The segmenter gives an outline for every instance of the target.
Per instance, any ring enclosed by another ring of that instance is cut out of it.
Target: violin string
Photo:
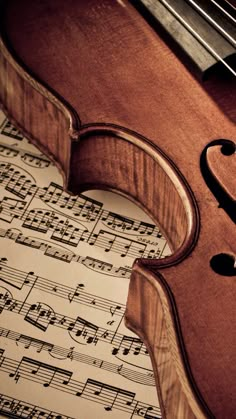
[[[236,45],[236,41],[229,33],[225,31],[223,27],[218,24],[210,15],[193,0],[188,0],[189,3],[193,5],[193,7],[197,9],[201,14],[225,36],[235,47]]]
[[[217,7],[230,19],[235,23],[236,23],[236,19],[222,7],[219,3],[214,0],[209,0]]]
[[[177,12],[175,10],[166,0],[159,0],[185,27],[205,48],[211,55],[219,61],[235,76],[236,76],[236,72],[234,70],[208,43],[190,26],[187,21],[183,19],[181,15]]]

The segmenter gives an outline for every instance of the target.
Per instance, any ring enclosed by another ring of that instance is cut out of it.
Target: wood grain
[[[12,0],[2,3],[2,33],[0,71],[1,76],[0,97],[5,109],[26,135],[54,159],[64,174],[66,186],[74,193],[94,186],[114,190],[130,197],[149,213],[165,234],[173,251],[173,255],[164,260],[137,260],[134,264],[130,285],[126,316],[127,324],[143,338],[151,354],[163,416],[167,418],[203,418],[233,419],[236,409],[236,331],[235,278],[217,274],[211,269],[210,261],[215,254],[222,253],[236,254],[236,239],[234,225],[225,211],[218,207],[218,202],[206,184],[200,169],[200,156],[207,144],[216,139],[223,138],[235,141],[234,99],[225,95],[225,81],[219,78],[213,94],[198,83],[163,41],[127,1],[47,1]],[[229,189],[235,186],[233,174],[229,172]],[[226,183],[219,172],[219,181]],[[168,360],[166,370],[162,362]]]

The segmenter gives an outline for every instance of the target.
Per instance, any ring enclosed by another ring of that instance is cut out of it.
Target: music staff
[[[15,148],[4,145],[6,144],[0,143],[0,155],[4,157],[7,157],[12,158],[16,157],[19,153]]]
[[[42,169],[49,167],[52,163],[44,157],[42,157],[38,155],[27,152],[23,153],[25,154],[22,153],[21,158],[24,162],[26,164],[32,167]]]
[[[1,275],[0,280],[20,290],[25,286],[45,292],[64,299],[70,302],[78,303],[92,307],[110,314],[112,317],[116,316],[123,317],[125,310],[125,305],[96,295],[85,292],[84,289],[85,285],[82,283],[78,284],[76,288],[71,287],[57,282],[51,281],[45,278],[38,276],[33,272],[25,272],[7,265],[5,258],[0,258],[0,269]]]
[[[134,220],[112,212],[105,210],[104,209],[102,214],[101,219],[105,225],[115,230],[122,231],[126,233],[138,234],[145,235],[152,235],[158,238],[164,238],[160,232],[155,225],[141,221]]]
[[[133,209],[123,215],[116,211],[113,201],[106,203],[100,193],[82,194],[75,196],[67,194],[62,187],[55,167],[25,139],[10,141],[10,135],[2,136],[0,131],[0,221],[0,236],[4,250],[0,263],[0,315],[0,336],[3,348],[0,352],[0,369],[1,379],[0,392],[9,394],[0,399],[0,416],[5,414],[14,418],[49,419],[84,419],[87,411],[97,412],[97,417],[102,418],[107,414],[111,417],[144,417],[148,419],[160,418],[160,411],[154,406],[157,401],[153,374],[144,344],[135,336],[126,336],[123,321],[127,283],[130,275],[133,257],[145,255],[151,257],[156,251],[161,257],[165,249],[165,241],[154,223],[133,218]],[[31,398],[27,398],[27,386],[37,389]],[[59,408],[54,398],[55,390],[63,402]],[[8,372],[1,370],[1,363],[9,368]],[[42,273],[40,277],[38,267],[41,263]],[[6,329],[8,320],[12,330]],[[44,398],[39,399],[37,394],[44,394]],[[7,392],[3,386],[7,381]],[[71,396],[75,402],[70,405]],[[68,282],[71,275],[73,283]],[[106,294],[101,291],[107,287]],[[79,378],[78,371],[84,376]]]
[[[19,130],[13,126],[9,120],[5,119],[0,129],[0,133],[3,135],[14,139],[20,141],[23,139],[23,136]]]
[[[84,257],[76,254],[63,248],[57,247],[54,246],[50,243],[26,236],[23,235],[19,230],[9,229],[0,229],[0,237],[5,238],[12,240],[17,244],[25,245],[34,249],[43,251],[45,256],[48,256],[67,263],[76,262],[82,264],[88,268],[93,270],[111,276],[130,278],[131,268],[120,267],[116,267],[112,264],[87,256]]]
[[[9,146],[5,144],[0,142],[0,155],[4,157],[10,158],[14,158],[19,155],[20,155],[21,159],[25,164],[34,168],[44,169],[45,168],[49,167],[52,163],[48,160],[46,158],[34,153],[27,152],[15,146]]]
[[[66,348],[41,340],[0,327],[0,337],[14,341],[18,345],[23,345],[25,349],[35,348],[37,353],[44,351],[50,354],[54,358],[58,360],[65,360],[67,359],[89,365],[96,368],[104,370],[113,374],[117,374],[127,379],[140,384],[148,386],[155,386],[153,372],[142,367],[138,370],[133,367],[132,369],[122,364],[117,365],[117,364],[104,360],[76,351],[74,347]]]
[[[70,416],[64,415],[57,412],[46,409],[44,407],[28,403],[24,400],[20,400],[9,396],[4,394],[0,394],[0,414],[8,417],[15,418],[22,418],[38,419],[41,417],[47,419],[75,419]]]
[[[24,316],[24,320],[28,322],[37,328],[43,331],[47,330],[49,326],[55,326],[67,330],[75,340],[81,338],[81,341],[85,344],[92,344],[96,345],[100,342],[110,343],[113,347],[113,355],[117,355],[120,351],[124,355],[132,354],[137,355],[139,354],[147,356],[148,354],[147,350],[140,338],[124,336],[116,331],[114,331],[100,327],[80,317],[74,318],[57,313],[49,306],[42,302],[38,302],[34,304],[30,304],[10,297],[8,293],[4,294],[0,294],[0,304],[1,312],[4,310],[19,314]]]
[[[0,168],[0,181],[5,188],[6,191],[11,193],[24,201],[25,198],[35,196],[38,189],[35,182],[34,178],[26,172],[22,170],[22,169],[12,165],[4,163],[1,163]]]
[[[34,194],[34,198],[40,199],[49,206],[53,205],[57,206],[59,210],[68,210],[74,214],[76,222],[78,218],[84,221],[96,221],[102,205],[101,203],[91,198],[86,197],[81,194],[75,197],[73,197],[64,192],[61,186],[51,182],[49,186],[41,188],[37,186],[35,180],[30,173],[15,165],[16,164],[0,163],[0,164],[0,183],[4,186],[5,190],[15,195],[19,198],[24,199],[29,196],[32,198],[32,191]]]
[[[74,215],[77,219],[79,217],[85,221],[93,222],[99,219],[103,204],[93,199],[87,197],[81,194],[75,197],[70,195],[64,191],[61,186],[53,182],[51,182],[49,186],[43,189],[45,190],[40,189],[38,196],[44,203],[48,204],[52,204],[64,210],[70,210]]]
[[[88,399],[92,402],[101,404],[106,412],[114,409],[119,410],[130,414],[132,419],[133,416],[144,416],[141,414],[146,411],[148,415],[143,417],[157,419],[161,418],[160,411],[156,406],[151,406],[135,399],[136,394],[118,387],[88,378],[85,383],[72,379],[73,373],[70,371],[56,367],[50,364],[44,363],[28,357],[22,357],[20,362],[10,358],[5,357],[0,367],[0,371],[7,373],[17,384],[22,380],[28,380],[42,385],[47,388],[50,387],[59,391],[70,394],[74,396]]]
[[[51,182],[49,186],[44,188],[36,187],[34,179],[33,181],[26,176],[32,177],[28,173],[18,168],[14,169],[14,165],[11,165],[4,163],[0,172],[0,181],[5,187],[5,189],[23,199],[28,195],[32,195],[31,187],[36,189],[34,197],[40,199],[47,204],[52,204],[58,207],[58,209],[68,210],[72,211],[76,219],[80,218],[87,222],[89,221],[93,222],[99,219],[108,227],[114,230],[122,231],[129,234],[151,235],[160,239],[164,240],[158,228],[153,224],[125,217],[102,208],[102,203],[91,198],[89,198],[81,194],[75,197],[71,196],[65,192],[61,186],[53,182]],[[19,189],[19,185],[24,191],[24,196]]]
[[[138,241],[129,239],[122,236],[101,230],[97,233],[90,232],[85,227],[80,228],[70,223],[68,218],[64,219],[60,218],[55,212],[42,209],[36,209],[26,210],[21,202],[17,201],[13,202],[11,198],[4,198],[1,203],[1,219],[10,222],[15,218],[22,220],[22,227],[45,234],[52,230],[50,238],[61,243],[75,247],[79,245],[80,242],[85,242],[92,246],[96,246],[103,249],[106,252],[111,252],[119,253],[121,257],[128,256],[134,258],[138,257],[155,258],[160,257],[163,249],[160,247],[153,249],[147,249],[147,244],[141,243]]]

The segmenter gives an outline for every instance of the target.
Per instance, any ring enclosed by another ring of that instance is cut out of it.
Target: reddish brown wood
[[[200,169],[200,156],[208,143],[219,138],[235,140],[235,82],[217,79],[206,88],[196,81],[174,54],[127,1],[90,0],[84,1],[66,0],[48,1],[9,0],[2,3],[0,78],[0,96],[3,108],[24,133],[57,163],[64,176],[66,188],[75,193],[93,186],[118,191],[141,205],[160,226],[173,251],[173,255],[164,260],[137,260],[134,264],[130,285],[126,315],[127,325],[144,339],[151,355],[163,417],[184,419],[215,417],[219,419],[233,419],[236,409],[236,332],[235,277],[216,274],[209,265],[213,255],[224,253],[236,256],[236,240],[233,222],[225,210],[218,207],[218,202],[206,184]],[[234,189],[235,169],[232,155],[229,165],[231,170],[220,170],[214,174],[227,191]],[[214,151],[209,149],[209,163],[215,173],[216,159],[222,166],[222,157],[217,158]]]
[[[231,154],[228,156],[222,153],[221,150],[222,146],[219,145],[208,149],[207,158],[210,170],[221,186],[230,197],[236,202],[236,191],[235,184],[236,166],[236,162],[235,155]],[[233,176],[229,176],[229,173],[233,174]]]

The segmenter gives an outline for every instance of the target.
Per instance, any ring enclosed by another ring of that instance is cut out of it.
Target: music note
[[[37,353],[44,351],[48,352],[53,358],[61,359],[65,359],[69,358],[72,362],[72,360],[104,370],[113,374],[118,374],[134,382],[138,382],[146,385],[154,387],[155,384],[153,374],[150,370],[144,371],[137,371],[127,367],[122,364],[120,365],[91,356],[82,353],[75,350],[75,347],[71,347],[68,349],[51,343],[46,341],[41,340],[6,329],[0,327],[0,336],[15,341],[17,345],[21,344],[27,349],[31,348],[35,348]],[[2,349],[2,355],[4,352]]]
[[[0,144],[0,155],[7,157],[13,158],[17,156],[19,152],[13,148],[7,146],[3,144]]]
[[[37,231],[38,232],[43,233],[47,233],[50,228],[51,228],[53,221],[55,221],[58,217],[55,216],[54,212],[45,210],[37,209],[32,209],[26,214],[25,219],[22,225],[22,227]]]
[[[51,182],[49,186],[40,191],[39,196],[43,201],[43,202],[53,204],[60,208],[64,210],[70,210],[76,218],[82,219],[89,222],[96,221],[101,211],[102,205],[101,203],[90,198],[86,197],[81,194],[80,196],[76,197],[69,196],[66,192],[64,192],[61,186],[53,182]]]
[[[51,307],[43,303],[35,303],[37,304],[32,304],[27,311],[27,312],[24,318],[26,321],[45,332],[47,329],[51,321],[55,314]]]
[[[9,377],[14,378],[14,380],[17,384],[21,376],[20,371],[19,371],[21,364],[22,361],[19,362],[21,363],[17,363],[13,361],[14,362],[9,362],[9,364],[8,366],[10,371],[12,371],[13,372],[9,372]],[[4,359],[7,361],[7,358]],[[16,369],[15,367],[16,365]]]
[[[91,323],[80,317],[77,317],[73,331],[74,332],[76,337],[81,337],[89,344],[94,343],[92,344],[96,345],[98,341],[99,340],[97,334],[99,329],[100,328],[92,323]]]
[[[4,122],[3,126],[1,129],[1,134],[4,134],[2,135],[7,136],[13,138],[13,139],[21,141],[23,138],[23,136],[18,129],[16,129],[10,121],[6,119]]]
[[[126,233],[130,233],[132,234],[137,233],[141,235],[146,235],[150,236],[151,235],[158,238],[162,238],[165,240],[160,231],[155,225],[142,221],[141,222],[137,220],[125,217],[115,213],[103,210],[101,217],[101,221],[110,228],[114,230],[123,231]]]
[[[80,195],[80,199],[75,203],[74,208],[74,214],[76,217],[80,217],[84,220],[91,222],[92,222],[96,221],[99,217],[102,209],[102,203],[95,200],[91,198],[86,197],[82,195]],[[83,203],[79,203],[81,202],[81,198],[83,198]]]
[[[37,155],[34,155],[30,153],[24,153],[22,157],[21,157],[24,162],[25,163],[30,166],[37,168],[43,169],[49,167],[50,164],[49,160],[46,159]]]
[[[14,379],[18,382],[20,377],[35,380],[29,377],[32,375],[36,377],[38,383],[40,383],[45,387],[49,387],[53,384],[58,387],[66,385],[69,383],[72,376],[72,372],[35,360],[24,356],[18,365],[16,371],[13,373],[9,373],[10,377],[14,377]]]
[[[99,402],[99,403],[103,404],[105,410],[110,411],[117,408],[128,412],[133,411],[136,405],[135,399],[135,393],[128,391],[122,389],[117,387],[100,382],[92,379],[88,379],[83,388],[82,391],[77,393],[77,396],[81,396],[85,397],[92,393],[94,400]]]
[[[159,229],[153,224],[148,223],[141,221],[143,222],[136,223],[136,225],[134,228],[135,231],[142,235],[151,235],[155,236],[160,239],[161,238],[163,238],[165,240]]]
[[[120,254],[121,257],[129,256],[132,257],[140,257],[143,255],[146,248],[146,245],[133,240],[130,240],[121,236],[107,232],[101,229],[98,234],[93,234],[89,237],[88,242],[91,245],[95,245],[104,249],[105,252],[109,252],[112,251]]]
[[[100,271],[109,273],[112,271],[113,265],[110,263],[105,262],[97,259],[95,259],[89,256],[85,256],[87,257],[81,259],[81,262],[87,267],[96,271]]]
[[[82,235],[83,235],[84,231],[70,223],[68,219],[66,220],[59,220],[54,227],[51,237],[52,240],[55,240],[61,243],[68,244],[68,245],[76,247],[78,244]]]
[[[15,275],[16,271],[15,269],[5,265],[5,266],[0,266],[0,270],[1,274],[0,280],[20,290],[22,289],[24,285],[25,285],[29,286],[34,284],[37,280],[37,276],[34,275],[34,272],[22,272],[18,270],[17,275]],[[1,265],[1,261],[0,264]]]
[[[6,289],[2,287],[0,287],[0,314],[3,310],[12,311],[17,311],[19,306],[18,301],[14,299],[11,293]]]
[[[141,407],[140,408],[141,402],[135,410],[135,414],[138,416],[140,416],[146,419],[156,419],[161,418],[160,410],[159,409],[159,413],[158,417],[157,414],[156,409],[155,409],[151,406],[145,406]]]
[[[51,182],[49,186],[44,188],[40,190],[39,195],[39,197],[43,202],[48,203],[56,204],[61,201],[60,200],[60,199],[63,194],[63,190],[61,186],[53,182]]]
[[[114,230],[128,231],[132,230],[134,225],[134,221],[131,219],[129,219],[118,214],[112,213],[113,212],[108,212],[108,213],[104,211],[102,215],[101,219],[104,223],[105,224]]]
[[[52,352],[54,345],[50,343],[45,342],[45,341],[34,338],[24,335],[21,334],[18,339],[17,338],[18,343],[22,343],[24,345],[25,349],[29,349],[31,346],[35,348],[36,348],[36,352],[39,353],[43,351]]]
[[[28,236],[25,236],[21,233],[19,233],[16,238],[13,235],[13,239],[15,239],[15,242],[19,244],[21,244],[34,249],[42,249],[46,247],[44,243],[40,241],[35,239]]]
[[[35,191],[35,186],[34,181],[33,179],[27,178],[26,174],[25,174],[18,170],[14,170],[7,183],[5,187],[5,190],[12,193],[18,197],[22,199],[25,199],[30,192],[32,196],[32,192],[33,188]]]
[[[75,255],[70,251],[59,249],[61,248],[57,248],[51,245],[47,245],[44,254],[47,256],[49,256],[55,259],[57,259],[64,262],[70,263],[73,259]]]
[[[81,296],[80,295],[80,291],[78,291],[84,288],[84,284],[78,284],[76,288],[72,294],[71,291],[68,295],[68,299],[70,303],[74,301],[76,299],[77,301],[77,297]]]
[[[11,198],[5,197],[4,197],[0,204],[0,219],[1,219],[9,223],[11,223],[15,218],[19,218],[23,216],[26,204],[24,201],[16,200]]]
[[[134,417],[159,418],[161,414],[155,405],[156,401],[155,383],[146,349],[140,340],[132,336],[126,336],[123,319],[129,278],[134,257],[152,256],[158,251],[163,255],[164,241],[155,225],[146,218],[142,220],[134,218],[135,209],[127,212],[122,200],[118,213],[111,194],[106,202],[103,193],[95,191],[76,196],[65,193],[55,167],[24,139],[20,142],[9,143],[9,135],[0,139],[0,184],[1,188],[0,207],[2,253],[0,261],[0,276],[2,280],[0,294],[0,332],[2,347],[0,354],[0,392],[7,394],[0,395],[0,415],[22,418],[72,419],[77,417],[79,411],[83,416],[103,418],[108,415],[112,418]],[[33,387],[29,397],[26,389]]]
[[[118,276],[126,278],[130,278],[131,273],[131,269],[129,268],[121,267],[117,269],[114,269],[115,273]]]
[[[0,397],[0,413],[7,417],[12,417],[34,419],[38,419],[42,417],[49,419],[74,419],[70,416],[64,415],[54,411],[46,409],[41,406],[34,405],[29,403],[24,400],[21,400],[7,396],[2,394]]]
[[[137,414],[141,417],[143,412],[147,413],[151,412],[150,416],[143,416],[147,418],[161,418],[160,412],[156,407],[140,402],[135,399],[135,393],[123,389],[112,385],[88,378],[85,383],[80,382],[72,379],[72,372],[67,370],[55,367],[50,364],[44,363],[28,357],[23,357],[19,363],[10,359],[6,359],[6,363],[4,367],[4,372],[8,373],[11,378],[17,383],[21,380],[29,380],[41,385],[46,388],[50,388],[51,387],[58,391],[62,391],[75,396],[90,400],[94,403],[102,404],[105,411],[110,411],[114,409],[126,412],[132,415]]]
[[[138,409],[147,409],[155,414],[157,413],[157,409],[153,406],[148,405],[135,400],[135,393],[123,389],[112,385],[88,378],[85,383],[72,379],[73,372],[69,371],[25,356],[18,362],[9,358],[5,358],[4,372],[9,374],[9,378],[14,378],[14,380],[17,384],[20,380],[29,380],[41,385],[46,388],[51,387],[58,391],[63,391],[75,396],[84,398],[96,403],[102,404],[106,411],[111,411],[113,408],[119,410],[132,414],[137,413]],[[0,370],[2,370],[3,366],[0,366]]]
[[[123,315],[124,313],[124,311],[122,307],[118,305],[114,306],[111,306],[110,309],[111,316],[113,317],[116,313],[117,312],[120,314],[118,315]]]
[[[119,345],[113,349],[112,354],[117,355],[121,350],[123,355],[127,355],[131,353],[134,355],[138,355],[141,354],[146,355],[148,354],[146,349],[143,343],[140,339],[135,337],[123,336],[119,341]]]
[[[0,360],[2,360],[3,359],[4,349],[0,348]]]

